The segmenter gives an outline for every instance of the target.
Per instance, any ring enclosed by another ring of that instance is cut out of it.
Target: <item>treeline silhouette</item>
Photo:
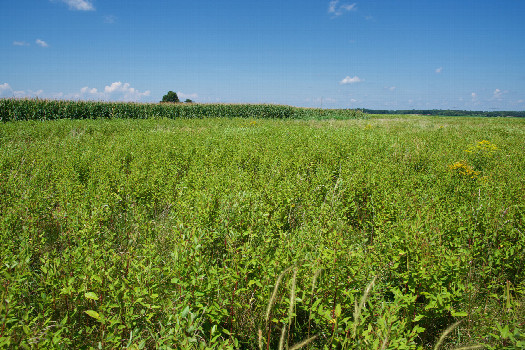
[[[444,116],[465,116],[488,117],[525,117],[525,111],[480,111],[458,110],[440,110],[436,109],[428,110],[383,110],[363,109],[359,109],[368,114],[416,114],[421,115]]]

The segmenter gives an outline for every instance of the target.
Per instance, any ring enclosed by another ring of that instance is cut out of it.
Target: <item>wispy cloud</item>
[[[81,94],[91,94],[93,95],[98,94],[98,89],[94,88],[84,87],[81,90]]]
[[[0,98],[11,97],[13,96],[13,91],[9,84],[7,83],[2,83],[4,84],[0,84]]]
[[[177,92],[177,95],[181,101],[188,99],[194,100],[198,98],[198,94],[196,93],[187,94],[182,92]]]
[[[30,44],[24,41],[13,41],[13,45],[16,46],[30,46]]]
[[[365,81],[357,76],[352,77],[348,76],[341,81],[340,82],[341,85],[346,84],[351,84],[358,83],[363,81]]]
[[[151,95],[149,90],[142,92],[130,86],[130,83],[115,82],[106,86],[105,86],[103,90],[86,86],[82,88],[77,92],[69,93],[59,92],[49,93],[42,90],[32,91],[34,90],[26,90],[14,91],[8,83],[0,84],[0,98],[9,98],[14,97],[19,98],[42,97],[46,98],[76,100],[97,100],[120,101],[130,102],[135,101],[139,101],[146,97]],[[195,95],[189,95],[187,96],[197,96]]]
[[[33,90],[21,91],[15,91],[6,83],[0,85],[0,97],[4,98],[6,97],[10,98],[13,97],[17,98],[21,98],[40,97],[44,92],[43,90],[31,91]]]
[[[11,98],[15,97],[16,98],[35,97],[39,97],[43,94],[43,90],[34,91],[30,90],[26,91],[14,91],[11,86],[7,83],[4,83],[0,84],[0,98]]]
[[[58,0],[59,1],[68,5],[70,10],[87,11],[92,11],[96,9],[93,5],[91,0]],[[51,1],[56,2],[57,0],[53,0]]]
[[[495,91],[493,93],[492,100],[496,100],[501,101],[502,99],[502,95],[507,92],[503,91],[499,90],[501,89],[495,89]]]
[[[30,98],[31,96],[31,92],[21,91],[13,91],[13,96],[16,98]]]
[[[396,88],[396,86],[391,86],[389,87],[385,87],[385,89],[392,91],[394,91]]]
[[[524,103],[525,101],[522,99],[521,99],[516,102],[519,104]]]
[[[105,16],[104,17],[104,23],[108,24],[112,24],[116,22],[117,18],[116,16],[112,15],[107,15]]]
[[[356,3],[350,4],[339,4],[340,0],[333,0],[329,2],[328,13],[334,15],[332,16],[337,17],[348,11],[355,11],[357,10]]]
[[[39,46],[42,47],[46,48],[50,46],[44,41],[40,39],[36,39],[35,43]]]
[[[438,67],[440,68],[435,69],[435,72],[438,74],[442,73],[443,69],[443,67]]]

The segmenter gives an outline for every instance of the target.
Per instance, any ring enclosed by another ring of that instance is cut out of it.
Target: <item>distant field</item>
[[[373,116],[353,115],[352,119],[304,120],[230,116],[226,118],[176,118],[22,121],[0,122],[0,348],[207,348],[278,349],[305,341],[303,349],[432,349],[448,327],[461,320],[443,340],[442,349],[481,344],[490,349],[514,349],[525,346],[525,180],[525,119],[504,118],[463,118],[379,115]]]

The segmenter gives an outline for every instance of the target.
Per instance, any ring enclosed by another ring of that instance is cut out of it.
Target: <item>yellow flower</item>
[[[483,140],[471,145],[469,145],[465,152],[472,153],[492,154],[493,153],[498,150],[498,147],[494,144],[487,140]]]
[[[462,176],[469,177],[473,179],[477,177],[480,173],[479,171],[476,171],[466,163],[460,161],[450,165],[447,167],[452,171],[453,171]]]

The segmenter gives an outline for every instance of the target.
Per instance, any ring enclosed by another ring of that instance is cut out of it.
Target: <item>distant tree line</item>
[[[465,116],[488,117],[525,117],[525,111],[480,111],[458,110],[440,110],[436,109],[430,110],[383,110],[361,109],[364,113],[371,114],[417,114],[421,115],[442,116]]]

